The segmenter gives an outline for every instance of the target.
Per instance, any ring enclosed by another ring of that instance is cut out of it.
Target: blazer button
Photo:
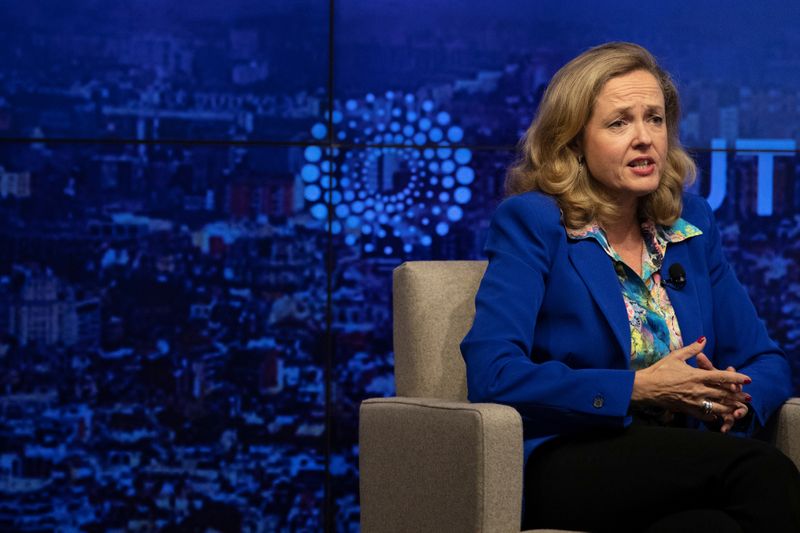
[[[604,399],[602,395],[599,394],[594,397],[593,404],[593,408],[599,409],[603,407],[604,403]]]

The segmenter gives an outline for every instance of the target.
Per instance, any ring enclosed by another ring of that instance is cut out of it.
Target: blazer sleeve
[[[706,244],[713,305],[713,329],[715,333],[715,344],[712,358],[716,367],[722,369],[732,366],[738,371],[752,377],[752,383],[744,387],[744,391],[752,395],[751,410],[753,415],[744,426],[740,423],[733,429],[735,433],[750,435],[764,426],[771,415],[782,405],[792,392],[790,368],[784,353],[769,336],[763,322],[759,317],[745,289],[738,280],[731,266],[725,258],[722,249],[720,234],[710,207],[706,202],[701,200],[708,223],[708,237]]]
[[[476,313],[473,326],[460,345],[467,369],[468,398],[474,402],[497,402],[515,407],[523,417],[535,419],[537,428],[543,432],[561,432],[596,426],[621,427],[631,423],[627,414],[632,391],[634,374],[631,370],[613,369],[572,369],[560,361],[552,360],[536,363],[530,357],[534,341],[534,333],[554,255],[565,245],[566,238],[557,206],[551,199],[538,194],[526,194],[510,198],[500,205],[491,221],[486,247],[489,264],[476,297]]]

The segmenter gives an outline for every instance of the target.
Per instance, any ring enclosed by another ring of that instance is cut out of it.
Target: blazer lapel
[[[568,247],[570,260],[587,287],[591,295],[609,323],[622,353],[628,362],[631,346],[630,326],[619,282],[612,261],[598,243],[591,239],[584,239],[570,242]]]
[[[684,267],[686,273],[686,285],[680,289],[668,286],[666,290],[678,321],[684,345],[690,344],[703,335],[699,301],[697,296],[696,287],[693,277],[694,271],[692,267],[692,260],[689,253],[689,246],[684,242],[668,244],[661,271],[662,279],[669,277],[669,269],[672,265],[677,263]],[[696,367],[694,358],[689,363]]]

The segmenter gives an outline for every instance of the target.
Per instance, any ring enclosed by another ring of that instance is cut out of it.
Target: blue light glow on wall
[[[651,49],[676,78],[682,102],[681,138],[699,165],[695,190],[713,205],[727,255],[775,340],[787,352],[800,393],[800,116],[797,56],[800,10],[790,2],[709,1],[692,4],[633,0],[553,2],[502,1],[386,2],[297,0],[193,2],[190,10],[179,0],[45,0],[5,3],[0,52],[0,434],[0,530],[108,530],[339,531],[358,531],[358,406],[364,398],[393,393],[391,271],[404,260],[482,259],[488,218],[503,195],[502,177],[520,135],[527,127],[550,77],[566,60],[600,41],[631,40]],[[620,20],[658,20],[657,24],[620,24]]]
[[[464,130],[453,122],[449,113],[439,110],[430,98],[420,101],[412,94],[401,94],[390,91],[380,98],[370,93],[360,100],[351,99],[337,105],[331,120],[337,128],[337,141],[358,144],[377,143],[383,147],[347,150],[333,149],[333,159],[340,161],[340,169],[322,157],[322,150],[315,146],[305,148],[304,155],[305,163],[301,171],[305,201],[311,204],[310,212],[316,219],[325,220],[328,216],[328,203],[333,207],[335,217],[331,229],[334,234],[344,234],[346,245],[360,244],[366,252],[380,250],[387,256],[399,251],[382,241],[388,237],[402,240],[402,252],[409,253],[417,246],[430,247],[432,235],[445,236],[450,232],[452,224],[462,219],[464,206],[470,202],[472,193],[469,187],[475,179],[475,172],[469,165],[473,155],[468,148],[449,146],[462,140]],[[321,122],[310,127],[312,136],[322,141],[327,134],[327,126]],[[322,190],[333,189],[329,199]],[[443,145],[434,149],[430,144]]]

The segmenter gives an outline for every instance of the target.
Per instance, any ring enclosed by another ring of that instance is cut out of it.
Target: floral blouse
[[[642,273],[641,277],[623,262],[621,258],[609,243],[603,229],[596,222],[577,230],[567,230],[568,235],[574,239],[594,238],[613,261],[621,287],[631,331],[631,369],[638,370],[650,366],[672,351],[683,346],[679,325],[665,288],[661,284],[661,275],[660,271],[667,245],[681,241],[702,234],[702,231],[683,219],[678,219],[671,227],[657,225],[650,221],[644,221],[641,225],[645,246],[642,259]]]

